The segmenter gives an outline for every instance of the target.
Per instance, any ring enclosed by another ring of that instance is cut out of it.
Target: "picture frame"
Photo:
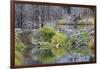
[[[10,67],[13,68],[20,68],[35,67],[52,66],[67,65],[86,64],[96,63],[96,6],[94,5],[87,5],[71,4],[55,3],[43,2],[27,1],[23,1],[11,0],[11,28],[10,30],[11,34],[10,39],[11,43],[11,47],[10,56],[11,54],[10,61],[11,59]],[[73,34],[78,34],[78,33],[80,34],[74,37],[73,38]],[[82,26],[83,27],[78,27],[78,25]],[[66,36],[65,34],[65,30],[67,34]],[[80,33],[84,33],[84,36],[83,34],[81,35]],[[73,55],[75,55],[75,58],[73,58]],[[44,50],[46,47],[47,51]],[[36,32],[33,32],[33,28],[34,30]],[[69,53],[71,53],[71,57],[70,55]],[[92,33],[88,33],[91,32],[92,30]],[[56,49],[54,47],[55,45]],[[75,48],[72,47],[76,46],[75,47]],[[80,47],[83,46],[85,46],[84,47]],[[86,48],[83,48],[85,47],[86,45]],[[33,49],[36,49],[36,52],[35,50]],[[67,56],[65,55],[66,53],[67,55]],[[80,57],[80,58],[77,57],[81,56]],[[86,23],[85,21],[86,19]],[[38,29],[38,33],[37,31]],[[46,53],[46,57],[45,55]],[[92,55],[92,59],[91,57]]]

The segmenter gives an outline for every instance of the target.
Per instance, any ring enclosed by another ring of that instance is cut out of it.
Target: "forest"
[[[81,62],[85,62],[94,61],[95,59],[95,53],[94,55],[95,47],[94,45],[95,39],[94,40],[95,34],[95,8],[93,7],[83,7],[65,6],[44,5],[26,4],[16,4],[15,7],[15,64],[18,65],[23,65],[42,64],[47,64],[60,63],[64,63]]]

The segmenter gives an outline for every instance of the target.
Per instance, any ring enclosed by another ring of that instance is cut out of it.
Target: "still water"
[[[84,31],[89,33],[90,37],[89,35],[90,39],[95,37],[93,37],[94,35],[94,25],[76,25],[78,26],[70,25],[60,25],[58,28],[60,32],[66,32],[66,33],[70,38],[74,33],[79,34],[80,34],[80,31]],[[82,54],[73,55],[66,53],[65,55],[59,58],[56,58],[55,62],[53,63],[64,63],[77,62],[85,62],[90,61],[90,58],[92,58],[88,55],[80,55]],[[40,63],[41,65],[41,62],[36,61],[39,63],[38,64]],[[33,61],[33,64],[37,62],[35,61],[34,63]],[[34,55],[33,56],[34,58]]]

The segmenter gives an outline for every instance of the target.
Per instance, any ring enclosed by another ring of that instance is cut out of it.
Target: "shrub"
[[[62,45],[68,40],[68,38],[65,34],[57,32],[52,38],[51,41],[53,44],[57,44]]]
[[[67,52],[71,51],[72,44],[70,39],[68,39],[63,45],[63,46]]]
[[[51,49],[54,55],[58,58],[59,58],[65,55],[65,54],[67,50],[66,51],[67,45],[68,44],[66,44],[68,40],[68,38],[65,34],[58,32],[52,37],[51,42],[53,44],[53,48],[52,46]]]
[[[89,36],[88,32],[82,32],[81,36],[80,34],[81,37],[79,38],[83,41],[81,42],[87,42],[85,43],[89,42]]]
[[[88,47],[89,37],[89,36],[88,32],[81,31],[80,34],[74,35],[70,38],[72,45],[71,51],[74,53],[79,53],[84,55],[88,55],[90,51]]]
[[[55,30],[53,27],[45,26],[44,27],[40,29],[41,34],[41,38],[42,37],[44,41],[50,41],[52,37],[53,36],[54,36],[56,31]]]

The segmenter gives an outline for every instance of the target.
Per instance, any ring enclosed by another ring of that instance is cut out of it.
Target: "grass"
[[[22,53],[24,46],[22,42],[17,38],[15,40],[15,50],[16,48],[15,53],[15,64],[18,65],[22,65],[24,62]]]

